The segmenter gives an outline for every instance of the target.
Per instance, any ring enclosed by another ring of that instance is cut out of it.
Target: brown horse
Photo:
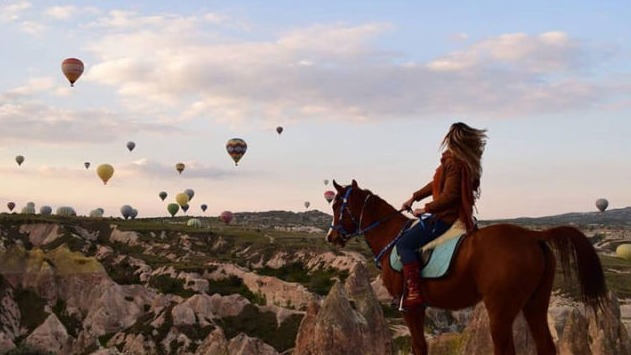
[[[596,311],[606,302],[607,289],[600,260],[586,236],[576,228],[563,226],[540,231],[535,231],[508,224],[497,224],[475,230],[464,238],[448,275],[440,279],[422,280],[423,296],[432,307],[455,310],[472,306],[483,300],[488,313],[495,354],[515,354],[512,327],[518,313],[522,311],[534,339],[538,354],[556,354],[556,349],[547,322],[547,313],[555,274],[556,260],[549,246],[556,251],[565,274],[569,275],[573,270],[579,282],[582,300]],[[333,225],[326,237],[329,243],[344,246],[351,237],[362,235],[375,256],[384,253],[385,257],[375,258],[381,268],[381,274],[384,284],[391,296],[400,297],[404,289],[402,274],[391,268],[387,252],[391,241],[401,232],[409,219],[379,197],[368,190],[360,189],[354,179],[351,185],[343,187],[334,182],[337,193],[333,207]],[[427,346],[424,336],[425,307],[419,307],[405,311],[403,315],[411,334],[414,354],[427,354]]]

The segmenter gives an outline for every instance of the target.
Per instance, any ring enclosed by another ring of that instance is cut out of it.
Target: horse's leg
[[[491,334],[493,342],[495,355],[515,355],[515,351],[513,337],[513,325],[517,315],[523,303],[515,302],[517,300],[506,302],[510,299],[510,295],[503,296],[505,297],[484,300],[487,311],[489,317]]]
[[[523,309],[523,314],[526,320],[536,345],[538,355],[543,355],[556,354],[557,352],[547,321],[548,310],[550,297],[553,286],[553,282],[555,274],[555,260],[550,250],[544,247],[545,260],[546,264],[544,273],[538,288],[531,298],[526,304]]]
[[[428,351],[424,333],[425,309],[424,307],[414,307],[405,311],[404,315],[404,319],[409,330],[411,335],[412,347],[413,353],[416,355],[427,355]]]

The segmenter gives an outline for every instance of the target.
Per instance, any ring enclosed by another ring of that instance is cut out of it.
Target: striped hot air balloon
[[[226,149],[228,153],[235,163],[236,166],[238,163],[245,153],[247,149],[247,144],[243,139],[239,138],[234,138],[227,141],[226,145]]]

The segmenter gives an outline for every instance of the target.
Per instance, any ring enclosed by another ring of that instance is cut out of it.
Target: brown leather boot
[[[418,261],[416,261],[411,263],[403,265],[403,271],[406,289],[405,300],[404,298],[403,304],[404,308],[408,308],[417,307],[424,305],[425,303],[422,297],[420,289],[420,265]]]

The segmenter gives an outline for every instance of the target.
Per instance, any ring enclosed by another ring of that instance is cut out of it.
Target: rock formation
[[[560,355],[624,355],[631,354],[631,341],[625,327],[620,320],[620,309],[616,296],[610,293],[609,300],[602,312],[595,316],[591,309],[587,309],[581,304],[576,304],[558,297],[553,297],[548,321]],[[489,320],[484,305],[481,303],[476,306],[469,324],[465,330],[462,348],[462,354],[481,354],[492,353],[492,342],[489,329]],[[515,346],[524,355],[536,354],[535,344],[521,312],[513,326],[513,330]]]
[[[307,354],[393,354],[393,335],[397,348],[405,350],[405,337],[410,334],[396,313],[385,319],[381,308],[391,300],[379,277],[371,280],[365,267],[367,258],[360,252],[306,247],[304,241],[315,236],[305,236],[298,247],[273,245],[282,239],[269,230],[260,233],[265,245],[215,231],[184,233],[175,228],[135,231],[127,231],[108,220],[81,220],[76,222],[48,223],[0,224],[0,354],[10,350],[45,349],[57,354],[206,354],[210,355]],[[619,306],[616,298],[598,318],[581,306],[561,297],[553,297],[549,314],[549,323],[560,354],[631,354],[628,332],[619,319],[630,319],[631,305]],[[487,317],[483,305],[461,311],[427,310],[426,330],[431,354],[482,354],[492,351]],[[515,342],[520,354],[534,354],[534,343],[521,316],[515,324]],[[293,274],[262,275],[261,269],[286,268]],[[330,280],[340,280],[333,286],[326,298],[311,291],[330,286]]]
[[[228,354],[233,355],[278,355],[279,353],[274,348],[260,340],[261,339],[252,338],[242,333],[240,333],[235,337],[230,340],[228,346]]]
[[[44,351],[49,351],[55,354],[62,354],[69,353],[70,345],[69,340],[69,336],[64,326],[54,314],[50,314],[47,319],[28,336],[24,343],[34,349],[38,349]]]
[[[310,304],[307,310],[307,314],[301,323],[296,341],[295,353],[307,355],[326,354],[364,355],[369,354],[381,355],[392,353],[392,341],[383,314],[381,307],[371,287],[365,268],[361,263],[353,269],[344,287],[339,281],[335,283],[328,295],[323,301],[321,306],[314,302]]]
[[[316,300],[316,296],[300,284],[287,282],[274,277],[257,275],[255,272],[250,272],[238,266],[231,264],[218,264],[218,269],[208,276],[211,279],[223,279],[229,276],[236,276],[243,280],[243,283],[254,293],[259,293],[266,299],[267,303],[283,306],[290,306],[296,309],[305,309],[310,302]]]

